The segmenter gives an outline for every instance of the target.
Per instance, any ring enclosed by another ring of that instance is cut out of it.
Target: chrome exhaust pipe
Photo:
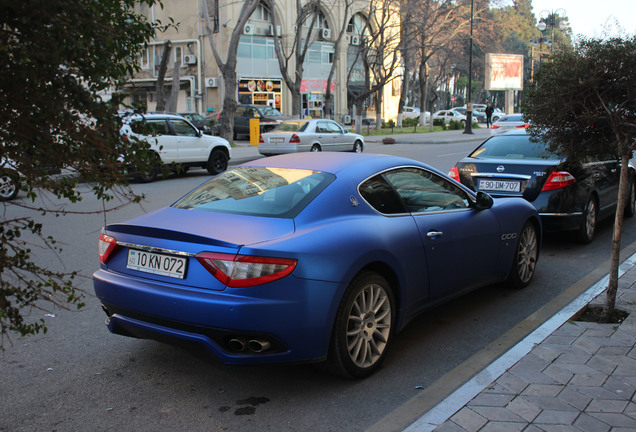
[[[246,345],[244,341],[240,339],[236,338],[232,338],[234,339],[230,339],[228,343],[228,347],[233,351],[241,352],[245,350]]]
[[[250,340],[248,343],[248,347],[251,351],[256,353],[260,353],[269,349],[271,345],[269,341],[263,340],[259,340],[253,339],[255,340]]]

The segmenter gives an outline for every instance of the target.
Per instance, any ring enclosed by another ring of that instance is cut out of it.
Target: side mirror
[[[481,191],[477,193],[476,197],[475,208],[479,210],[485,210],[491,208],[494,203],[494,202],[493,198],[489,195]]]

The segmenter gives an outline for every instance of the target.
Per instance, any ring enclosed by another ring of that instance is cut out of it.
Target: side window
[[[338,134],[342,133],[342,128],[341,130],[340,126],[335,123],[331,122],[326,122],[329,132]]]
[[[378,175],[366,181],[360,185],[359,190],[362,197],[375,209],[379,212],[385,214],[391,214],[408,213],[403,203],[400,198],[382,175]]]
[[[130,124],[131,130],[135,133],[142,135],[167,135],[169,134],[167,125],[165,120],[142,120],[138,121],[132,121]]]
[[[469,200],[466,192],[449,181],[431,172],[417,168],[404,168],[385,173],[386,179],[392,186],[405,204],[409,211],[413,213],[434,212],[462,209],[469,207]]]
[[[181,136],[197,136],[196,132],[189,124],[182,120],[173,119],[171,122],[174,131],[176,135]]]
[[[318,122],[316,126],[316,132],[319,133],[329,133],[330,131],[328,130],[326,126],[326,122]]]

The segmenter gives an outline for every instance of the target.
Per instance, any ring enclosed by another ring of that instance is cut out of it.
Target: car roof
[[[177,119],[182,120],[185,118],[181,115],[176,114],[160,113],[148,113],[146,114],[134,114],[126,117],[127,121],[144,119],[148,120],[157,119]]]

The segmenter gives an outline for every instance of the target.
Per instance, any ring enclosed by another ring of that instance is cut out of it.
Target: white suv
[[[231,147],[228,141],[222,138],[204,134],[182,116],[166,114],[135,114],[123,119],[122,135],[144,141],[148,143],[162,165],[170,165],[180,172],[184,172],[192,166],[206,168],[210,174],[215,175],[226,170],[231,156]],[[150,172],[137,175],[140,180],[147,182],[153,181],[162,168],[158,166]]]

